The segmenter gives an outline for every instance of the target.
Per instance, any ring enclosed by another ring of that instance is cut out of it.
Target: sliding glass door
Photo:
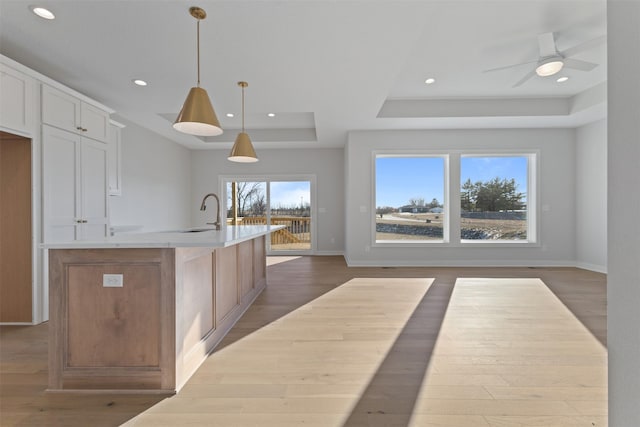
[[[284,225],[285,227],[270,234],[267,240],[267,249],[269,253],[274,254],[284,253],[288,254],[305,253],[312,253],[315,245],[313,215],[313,177],[265,177],[249,179],[236,177],[223,177],[225,187],[227,224],[234,225],[250,225],[263,224]]]

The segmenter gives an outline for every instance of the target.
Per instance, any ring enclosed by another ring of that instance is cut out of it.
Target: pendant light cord
[[[244,84],[242,87],[242,132],[245,132],[245,103],[244,99],[245,89]]]
[[[199,27],[200,23],[200,19],[197,19],[197,86],[200,87],[200,32]]]

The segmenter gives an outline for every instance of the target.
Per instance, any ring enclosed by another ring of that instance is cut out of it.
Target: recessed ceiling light
[[[275,117],[276,114],[274,113],[268,113],[267,116],[270,117]]]
[[[425,84],[429,85],[434,83],[435,81],[435,79],[433,78],[428,78],[425,80]]]
[[[235,116],[234,115],[233,113],[227,113],[226,116],[227,117],[231,118]]]
[[[36,6],[32,6],[31,9],[33,13],[40,17],[44,19],[51,20],[55,19],[55,15],[49,10],[45,8]]]
[[[146,81],[139,79],[135,79],[134,78],[133,83],[139,86],[147,86],[148,83]]]
[[[557,82],[559,82],[560,83],[565,82],[570,79],[568,78],[570,77],[564,76],[559,78],[558,77]]]

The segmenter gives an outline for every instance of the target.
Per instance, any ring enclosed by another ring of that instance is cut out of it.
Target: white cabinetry
[[[43,125],[44,220],[44,242],[66,242],[76,240],[98,239],[107,236],[109,226],[107,188],[108,183],[107,148],[106,144],[46,125]]]
[[[20,72],[0,63],[0,126],[23,133],[30,133],[34,131],[36,105],[34,96],[37,82],[32,78]]]
[[[125,126],[111,119],[110,124],[108,147],[108,155],[109,195],[114,196],[120,196],[122,193],[122,169],[121,136],[121,130]]]
[[[79,99],[73,96],[43,83],[42,88],[42,122],[46,124],[107,143],[109,130],[109,113]]]

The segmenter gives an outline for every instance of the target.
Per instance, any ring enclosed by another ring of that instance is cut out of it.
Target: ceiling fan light
[[[223,131],[218,120],[208,95],[205,89],[198,87],[192,87],[176,120],[172,127],[176,130],[185,133],[200,136],[214,136],[221,135]]]
[[[561,57],[556,56],[544,59],[538,63],[536,70],[536,74],[539,76],[544,77],[553,75],[559,72],[563,68],[564,64]]]
[[[245,132],[240,132],[237,137],[229,155],[227,159],[234,162],[247,163],[251,163],[259,161],[250,139],[249,135]]]

